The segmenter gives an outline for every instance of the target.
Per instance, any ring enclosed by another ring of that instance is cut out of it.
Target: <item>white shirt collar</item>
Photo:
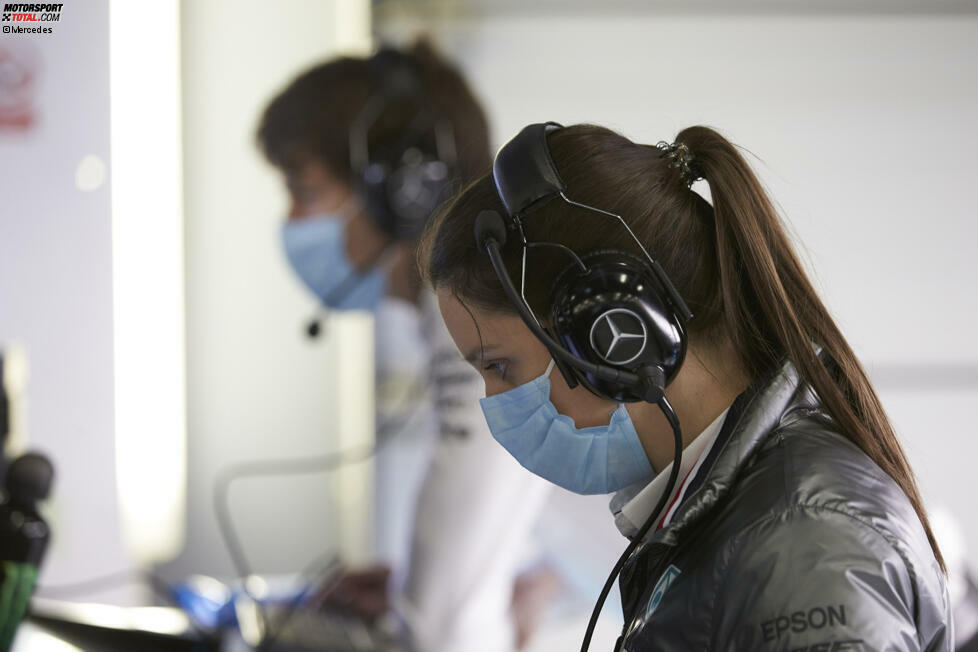
[[[614,515],[615,523],[622,535],[632,539],[651,514],[666,488],[672,466],[671,462],[642,488],[630,487],[615,494],[610,506]],[[729,406],[684,449],[680,467],[679,479],[672,495],[676,496],[685,490],[686,479],[694,468],[698,469],[707,456],[721,430],[728,411]],[[671,501],[666,504],[667,517],[671,517]],[[675,501],[676,506],[682,501]]]

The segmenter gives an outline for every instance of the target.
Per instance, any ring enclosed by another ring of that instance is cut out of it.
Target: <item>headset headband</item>
[[[420,72],[416,63],[412,58],[397,49],[389,47],[383,47],[368,61],[377,87],[375,93],[382,95],[389,100],[397,97],[418,96],[422,95],[422,84]]]
[[[493,176],[497,191],[509,215],[518,220],[549,199],[562,193],[566,187],[557,170],[551,156],[547,141],[547,134],[563,127],[554,121],[529,125],[523,129],[496,154],[493,166]]]
[[[644,246],[621,216],[603,209],[571,200],[565,193],[566,187],[555,166],[548,146],[547,134],[564,127],[558,123],[550,121],[526,126],[497,152],[493,165],[493,176],[497,192],[511,219],[510,226],[518,226],[524,217],[554,197],[559,196],[568,204],[616,219],[629,234],[648,262],[654,275],[663,286],[676,313],[683,324],[687,322],[694,316],[665,272]]]
[[[402,98],[409,99],[419,105],[419,112],[422,104],[419,98],[421,87],[417,70],[410,58],[393,48],[386,47],[381,49],[368,60],[374,89],[363,107],[354,119],[350,128],[350,158],[351,168],[358,173],[362,173],[370,161],[370,151],[368,131],[391,101]]]

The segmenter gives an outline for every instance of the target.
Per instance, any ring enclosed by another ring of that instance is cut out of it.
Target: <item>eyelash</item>
[[[497,374],[501,379],[505,379],[505,376],[507,368],[507,364],[502,361],[494,361],[484,365],[484,371],[490,371]]]

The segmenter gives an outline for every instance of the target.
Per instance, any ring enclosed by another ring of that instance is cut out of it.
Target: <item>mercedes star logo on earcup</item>
[[[594,351],[608,363],[616,365],[628,364],[638,358],[644,350],[647,342],[647,330],[644,321],[633,311],[622,308],[606,310],[594,321],[590,330],[590,342]]]

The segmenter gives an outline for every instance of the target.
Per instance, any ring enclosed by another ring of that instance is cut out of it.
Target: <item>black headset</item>
[[[369,61],[374,91],[352,124],[350,131],[350,159],[354,182],[368,214],[381,230],[396,240],[411,240],[419,236],[427,220],[441,202],[446,198],[457,170],[457,155],[453,124],[435,109],[425,95],[417,62],[407,55],[393,48],[382,48]],[[414,113],[406,128],[391,141],[371,147],[369,138],[371,129],[394,104],[412,105]],[[425,142],[426,136],[433,136],[435,145],[434,152]]]
[[[496,189],[509,217],[508,221],[494,211],[484,211],[476,218],[475,233],[479,249],[487,252],[503,288],[528,327],[547,347],[568,384],[573,388],[579,381],[596,395],[619,402],[656,401],[664,388],[675,376],[684,360],[687,342],[685,325],[693,315],[665,273],[618,215],[573,201],[565,195],[566,186],[553,163],[546,135],[563,127],[555,122],[528,125],[503,147],[494,159],[493,173]],[[599,249],[580,256],[560,245],[574,260],[556,278],[547,304],[553,336],[543,328],[510,278],[499,252],[511,230],[522,238],[524,257],[528,249],[523,224],[541,205],[555,198],[603,215],[595,219],[614,219],[630,233],[646,257],[611,249]]]
[[[394,241],[412,241],[419,237],[428,219],[449,194],[457,172],[457,152],[453,124],[430,104],[426,96],[417,62],[407,55],[393,48],[382,48],[368,61],[374,90],[351,125],[349,135],[350,162],[354,186],[372,222]],[[370,130],[394,104],[410,104],[415,112],[413,118],[392,141],[370,146]],[[306,326],[306,335],[314,340],[322,334],[323,317],[332,299],[341,300],[355,290],[363,278],[359,273],[351,273],[318,308]],[[435,152],[424,141],[429,134],[434,138]]]

